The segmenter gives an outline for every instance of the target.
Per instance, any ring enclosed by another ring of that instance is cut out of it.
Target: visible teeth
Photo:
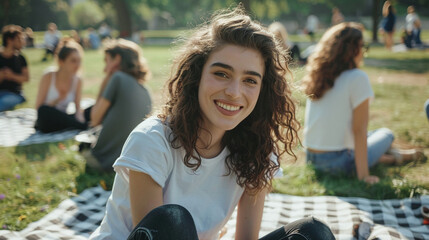
[[[238,106],[227,105],[223,103],[219,102],[216,102],[217,105],[222,108],[229,111],[235,111],[239,110],[240,107]]]

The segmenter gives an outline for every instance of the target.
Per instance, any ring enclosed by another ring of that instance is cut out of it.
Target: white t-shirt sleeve
[[[350,99],[353,110],[354,109],[358,106],[364,101],[369,98],[371,99],[375,96],[374,95],[368,76],[366,73],[360,70],[357,70],[356,74],[354,76],[351,80],[351,82],[349,86],[350,95]]]
[[[137,126],[131,133],[125,143],[120,157],[116,161],[113,166],[116,172],[123,175],[128,182],[128,171],[130,170],[142,172],[148,175],[163,188],[168,177],[172,169],[173,161],[169,143],[166,138],[165,133],[165,126],[159,122],[160,120],[153,118],[149,118]]]

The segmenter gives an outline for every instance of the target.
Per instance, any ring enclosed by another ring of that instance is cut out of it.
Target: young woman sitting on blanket
[[[107,203],[105,216],[99,228],[92,234],[91,239],[208,239],[218,239],[221,231],[238,204],[237,227],[226,231],[235,231],[235,238],[250,240],[258,238],[265,198],[271,187],[271,180],[280,167],[277,159],[285,153],[292,154],[292,147],[296,140],[298,123],[295,117],[295,108],[287,81],[287,57],[280,44],[266,28],[253,21],[239,7],[233,11],[224,11],[215,15],[208,24],[201,26],[185,44],[176,61],[176,67],[168,83],[169,98],[161,114],[149,118],[136,127],[127,139],[121,154],[114,165],[116,175],[112,193]],[[330,229],[319,220],[309,217],[280,228],[261,239],[335,239]]]
[[[86,129],[88,125],[85,121],[83,114],[80,108],[80,104],[82,88],[82,82],[78,74],[80,68],[83,55],[83,51],[80,45],[70,38],[64,38],[59,44],[56,54],[58,62],[58,69],[48,72],[42,76],[39,87],[36,103],[36,108],[38,112],[38,116],[35,127],[36,129],[46,133],[51,132],[68,129]],[[75,102],[76,112],[73,114],[67,114],[66,110],[70,102]]]
[[[95,105],[85,111],[85,118],[90,119],[90,127],[102,125],[98,138],[92,145],[90,150],[82,152],[87,161],[87,165],[98,170],[105,171],[113,171],[112,165],[121,152],[122,147],[131,131],[151,112],[152,102],[148,91],[144,86],[149,74],[149,69],[138,45],[130,41],[123,39],[110,41],[105,48],[105,66],[104,71],[106,75],[101,85],[100,90]]]
[[[357,23],[341,23],[332,27],[325,33],[311,56],[307,65],[307,74],[304,78],[305,93],[309,96],[306,106],[304,137],[304,143],[307,153],[307,162],[312,164],[318,169],[330,172],[351,172],[355,170],[359,179],[369,183],[376,183],[380,179],[376,176],[370,175],[369,168],[379,162],[386,163],[393,163],[412,159],[416,153],[414,150],[392,150],[391,145],[394,139],[393,132],[386,128],[377,129],[368,133],[367,129],[369,117],[369,103],[374,94],[367,74],[359,69],[365,50],[362,32],[363,26]],[[387,156],[388,151],[393,154]]]

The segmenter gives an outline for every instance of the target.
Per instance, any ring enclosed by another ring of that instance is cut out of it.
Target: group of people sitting
[[[145,119],[151,110],[151,101],[147,90],[144,86],[149,71],[138,46],[126,40],[117,40],[105,48],[105,76],[94,106],[84,110],[80,109],[82,81],[78,75],[83,52],[77,43],[69,39],[63,40],[58,48],[58,68],[45,74],[42,78],[36,103],[38,114],[36,128],[45,133],[70,127],[84,129],[102,124],[103,128],[87,159],[88,165],[106,171],[114,169],[116,174],[112,192],[106,206],[106,214],[99,228],[91,235],[90,239],[217,239],[225,232],[223,228],[237,206],[238,210],[235,233],[236,239],[258,239],[265,197],[272,188],[273,177],[281,176],[280,159],[285,155],[294,155],[293,148],[298,139],[299,124],[295,114],[296,107],[291,92],[289,62],[289,53],[279,39],[265,27],[248,16],[240,6],[231,11],[225,10],[216,14],[205,24],[196,29],[183,45],[174,62],[172,73],[167,82],[168,97],[160,112]],[[369,169],[380,161],[392,163],[412,159],[413,153],[392,150],[393,132],[384,128],[368,133],[369,104],[374,95],[367,74],[359,69],[365,50],[361,23],[341,23],[332,27],[324,34],[307,62],[307,73],[304,79],[304,91],[308,97],[305,116],[304,139],[308,162],[323,171],[353,173],[361,180],[371,184],[378,182],[378,177],[371,175]],[[315,218],[309,217],[286,225],[259,239],[336,239],[326,224]],[[71,101],[76,104],[76,114],[70,115],[65,114],[65,108]]]
[[[103,126],[89,149],[83,152],[92,168],[103,171],[112,171],[112,164],[120,154],[123,145],[131,130],[151,112],[152,104],[150,94],[144,84],[149,76],[149,69],[139,46],[132,42],[122,39],[110,41],[106,46],[104,52],[105,67],[104,71],[106,75],[101,84],[95,104],[87,109],[81,109],[82,82],[79,73],[84,52],[80,44],[70,38],[63,38],[56,48],[55,54],[57,61],[57,67],[50,67],[42,77],[36,98],[37,120],[34,127],[40,132],[47,133],[69,129],[79,129],[84,130],[101,125]],[[25,101],[22,91],[22,83],[28,81],[29,77],[27,63],[19,51],[25,44],[21,27],[14,25],[9,25],[3,28],[3,43],[4,47],[0,54],[0,111],[8,110]],[[70,103],[74,103],[76,112],[69,115],[66,111]]]

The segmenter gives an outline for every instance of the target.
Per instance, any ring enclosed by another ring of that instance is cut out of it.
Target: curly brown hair
[[[196,148],[198,134],[202,129],[202,115],[198,99],[198,91],[203,68],[210,54],[226,44],[231,44],[257,50],[262,55],[265,65],[261,89],[256,106],[250,115],[233,129],[226,132],[221,141],[222,145],[228,148],[230,152],[225,161],[228,169],[227,175],[233,173],[237,176],[236,180],[239,185],[246,188],[250,192],[256,193],[266,187],[271,188],[271,179],[280,166],[269,159],[272,153],[279,157],[286,153],[295,157],[292,148],[298,139],[297,132],[299,125],[295,117],[295,104],[291,97],[291,92],[286,78],[290,72],[287,63],[289,59],[287,53],[282,50],[280,44],[268,30],[245,14],[244,10],[240,6],[233,10],[224,10],[214,15],[209,23],[204,24],[196,30],[183,47],[175,62],[175,70],[167,83],[169,98],[162,113],[158,115],[172,130],[169,140],[174,148],[184,147],[186,153],[183,161],[186,166],[195,170],[201,165],[201,159]]]
[[[310,99],[315,100],[322,98],[326,91],[333,88],[335,79],[344,71],[358,67],[354,59],[360,52],[363,45],[363,36],[362,32],[363,28],[362,24],[351,22],[337,24],[326,31],[317,45],[315,52],[311,54],[306,68],[307,73],[303,80],[305,94],[309,96]]]
[[[121,71],[126,73],[132,76],[136,79],[145,82],[149,78],[150,72],[147,63],[146,59],[143,57],[141,48],[135,43],[131,41],[123,39],[119,39],[115,40],[111,40],[107,42],[104,50],[106,54],[108,54],[113,58],[118,55],[121,56],[120,69]]]

